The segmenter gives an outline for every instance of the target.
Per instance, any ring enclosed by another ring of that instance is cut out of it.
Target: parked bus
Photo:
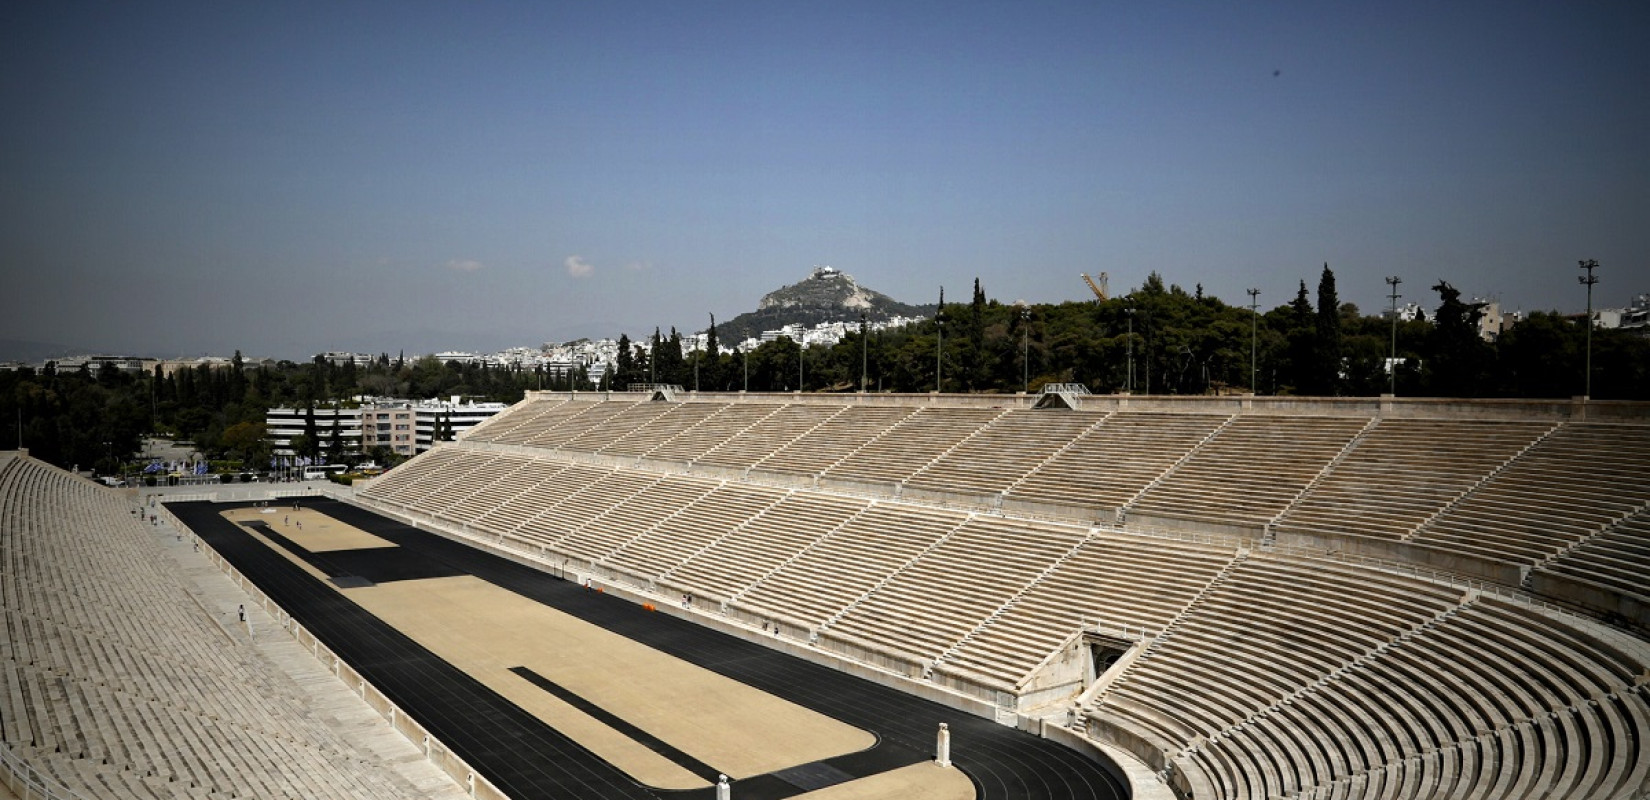
[[[301,479],[306,481],[326,479],[329,475],[342,474],[347,470],[347,465],[310,465],[302,468]]]

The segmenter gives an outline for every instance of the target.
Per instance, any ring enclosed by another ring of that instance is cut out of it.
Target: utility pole
[[[1385,277],[1385,282],[1392,288],[1389,297],[1391,304],[1391,354],[1389,362],[1390,382],[1390,392],[1395,398],[1396,394],[1396,374],[1397,370],[1396,345],[1396,339],[1398,315],[1396,309],[1396,301],[1402,296],[1398,293],[1397,286],[1403,281],[1397,276]]]
[[[1591,335],[1593,327],[1592,308],[1591,300],[1592,288],[1598,281],[1598,277],[1593,274],[1593,270],[1600,266],[1597,260],[1590,259],[1577,262],[1580,268],[1588,273],[1584,276],[1578,276],[1578,281],[1587,287],[1587,311],[1585,320],[1586,330],[1586,351],[1584,389],[1584,397],[1590,399],[1591,363]]]
[[[1257,345],[1258,339],[1258,296],[1261,291],[1257,288],[1251,288],[1246,291],[1251,296],[1252,324],[1251,349],[1251,395],[1258,395],[1257,385],[1258,381],[1257,356],[1258,349]]]

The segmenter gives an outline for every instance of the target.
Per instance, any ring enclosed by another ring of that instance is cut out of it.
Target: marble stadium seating
[[[1393,415],[1344,411],[1100,410],[952,407],[932,399],[900,405],[767,397],[671,402],[537,396],[461,439],[392,472],[359,494],[363,504],[486,535],[660,596],[693,593],[706,612],[800,637],[822,650],[986,701],[1029,697],[1082,631],[1127,631],[1132,652],[1088,689],[1018,707],[1021,714],[1055,716],[1085,736],[1133,751],[1180,791],[1196,797],[1632,797],[1650,787],[1650,644],[1635,634],[1543,603],[1518,584],[1496,586],[1343,557],[1332,547],[1278,547],[1281,539],[1388,542],[1500,563],[1635,598],[1650,595],[1650,425],[1493,415]]]

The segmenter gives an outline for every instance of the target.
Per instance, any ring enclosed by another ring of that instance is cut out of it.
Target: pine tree
[[[1429,348],[1433,356],[1424,365],[1428,391],[1436,397],[1472,397],[1485,393],[1485,383],[1494,350],[1479,336],[1478,327],[1485,304],[1461,302],[1459,290],[1442,280],[1431,289],[1439,293],[1441,304],[1435,315],[1435,322],[1429,336]]]

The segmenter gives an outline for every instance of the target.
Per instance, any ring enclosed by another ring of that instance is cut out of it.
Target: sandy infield
[[[872,747],[876,739],[865,732],[640,644],[470,576],[390,583],[343,591],[346,596],[517,703],[548,695],[507,670],[522,665],[735,779],[774,771]],[[539,703],[523,706],[538,713]],[[560,729],[555,718],[545,720]]]
[[[807,793],[797,796],[809,800],[972,800],[975,796],[974,788],[969,778],[956,768],[943,768],[932,762],[925,762],[877,774]]]
[[[640,644],[479,579],[461,576],[396,582],[337,591],[644,784],[663,789],[703,788],[708,782],[512,672],[511,667],[523,666],[737,780],[868,748],[876,742],[873,735]],[[273,506],[224,512],[233,522],[263,521],[311,553],[396,546],[313,510]],[[858,786],[872,794],[825,795],[832,798],[911,796],[902,769],[833,787],[829,791]],[[241,528],[324,582],[325,576],[252,530]],[[948,769],[969,792],[942,796],[951,800],[973,796],[967,777]]]
[[[311,553],[397,547],[394,543],[340,522],[318,512],[302,508],[296,511],[289,506],[272,505],[268,509],[248,508],[224,512],[223,516],[235,522],[263,521],[288,539]]]

